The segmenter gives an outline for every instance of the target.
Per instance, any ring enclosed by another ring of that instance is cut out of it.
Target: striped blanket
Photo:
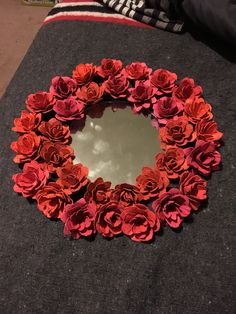
[[[102,0],[96,1],[92,0],[88,1],[74,0],[73,2],[66,0],[56,5],[49,13],[44,23],[48,23],[57,20],[90,20],[112,22],[144,27],[152,27],[178,33],[182,31],[183,25],[183,20],[181,20],[180,5],[181,0]]]

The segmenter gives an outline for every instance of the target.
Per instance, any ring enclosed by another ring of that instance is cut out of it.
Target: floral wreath
[[[206,199],[207,182],[203,177],[208,178],[211,172],[220,168],[221,155],[218,151],[223,134],[219,131],[213,117],[211,105],[205,102],[202,88],[191,78],[186,77],[177,83],[177,75],[165,69],[158,69],[154,71],[142,62],[134,62],[124,67],[120,60],[110,59],[103,59],[98,67],[93,64],[79,64],[73,71],[72,77],[58,76],[53,78],[49,92],[41,91],[28,96],[25,103],[28,111],[23,110],[20,117],[14,119],[13,131],[19,133],[19,138],[10,145],[16,155],[13,161],[23,167],[22,172],[13,175],[14,191],[36,201],[39,209],[46,217],[60,219],[64,224],[64,234],[76,239],[91,236],[98,232],[104,237],[111,238],[122,233],[128,236],[134,241],[151,241],[163,224],[173,228],[179,228],[184,218],[199,209],[200,202]],[[152,124],[158,129],[161,146],[164,151],[155,155],[155,163],[153,167],[143,167],[140,175],[137,176],[135,185],[123,183],[111,188],[111,182],[106,182],[100,177],[93,182],[88,178],[89,169],[81,164],[73,164],[74,153],[71,144],[70,128],[74,120],[84,122],[91,109],[105,108],[103,101],[109,99],[124,99],[136,114],[143,114],[151,117]]]

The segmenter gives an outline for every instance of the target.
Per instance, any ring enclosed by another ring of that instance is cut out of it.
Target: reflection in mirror
[[[151,119],[142,115],[134,114],[131,109],[124,104],[106,106],[106,110],[104,104],[100,104],[93,106],[93,110],[88,112],[85,123],[76,126],[72,126],[72,145],[76,157],[73,164],[80,163],[89,168],[89,177],[93,182],[97,177],[101,177],[106,181],[111,181],[113,188],[116,184],[125,183],[135,184],[136,178],[140,173],[143,166],[154,166],[156,154],[161,151],[158,135],[158,130],[151,125]]]

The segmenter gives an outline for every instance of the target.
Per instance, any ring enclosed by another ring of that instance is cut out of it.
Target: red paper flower
[[[178,228],[182,222],[184,217],[186,217],[190,214],[191,210],[188,197],[182,194],[178,189],[173,188],[167,192],[163,194],[156,200],[152,203],[152,207],[156,213],[158,219],[162,220],[160,221],[165,221],[170,227],[174,228]]]
[[[64,223],[64,235],[69,235],[73,237],[71,238],[78,239],[82,236],[86,237],[90,236],[95,233],[96,233],[95,225],[95,221],[96,207],[91,203],[92,204],[87,204],[85,200],[86,199],[81,199],[75,203],[70,205],[67,205],[61,216],[61,219]]]
[[[104,92],[104,88],[103,86],[99,86],[98,84],[94,82],[91,82],[81,88],[77,93],[77,97],[81,100],[80,101],[87,105],[90,104],[95,104],[102,100],[102,97]]]
[[[183,107],[181,103],[176,101],[170,97],[163,97],[159,99],[158,99],[156,103],[153,106],[153,111],[154,115],[158,118],[158,123],[163,125],[167,123],[168,120],[173,118],[175,119],[182,110],[183,112]]]
[[[58,167],[63,167],[67,165],[68,163],[72,163],[72,159],[74,158],[74,152],[72,148],[72,147],[59,143],[55,143],[47,141],[45,141],[42,145],[41,149],[40,150],[40,155],[43,160],[45,163],[45,165],[49,172],[55,172]]]
[[[38,152],[41,142],[41,137],[36,135],[34,132],[30,132],[19,136],[18,141],[12,142],[11,145],[11,149],[17,153],[14,159],[13,159],[15,163],[22,163],[33,160],[38,158]]]
[[[110,186],[111,188],[111,182],[107,182],[103,181],[103,179],[99,177],[93,182],[89,183],[87,190],[84,197],[87,202],[93,202],[95,203],[97,207],[99,207],[104,204],[105,204],[110,201],[111,191]]]
[[[191,123],[195,124],[199,121],[203,119],[206,119],[207,121],[211,120],[213,116],[211,110],[212,109],[210,105],[210,104],[205,103],[203,98],[199,98],[198,97],[194,98],[191,98],[186,100],[184,107],[184,113]]]
[[[61,218],[61,215],[64,209],[65,205],[71,203],[72,201],[70,198],[57,183],[53,182],[50,182],[45,186],[41,189],[40,189],[36,195],[36,198],[38,205],[39,210],[47,217],[50,218]]]
[[[38,93],[32,94],[29,95],[26,101],[26,106],[28,109],[30,111],[34,113],[46,113],[52,110],[54,102],[52,94],[43,91],[39,91]]]
[[[200,140],[198,140],[194,148],[189,148],[186,150],[189,155],[188,154],[187,160],[188,164],[192,167],[200,174],[204,176],[209,176],[212,171],[217,169],[218,171],[221,160],[220,152],[216,151],[216,146],[214,142],[207,142]]]
[[[184,103],[187,99],[202,95],[203,92],[201,86],[196,85],[193,79],[186,77],[180,81],[179,86],[175,86],[173,89],[173,97],[180,101],[181,101]]]
[[[101,62],[101,66],[98,66],[97,69],[97,74],[100,76],[104,78],[108,78],[110,76],[114,76],[120,73],[122,69],[123,66],[121,61],[119,60],[111,59],[107,59],[103,58]]]
[[[57,168],[56,170],[58,177],[57,184],[58,184],[63,188],[66,193],[71,194],[74,192],[78,191],[83,187],[87,185],[89,181],[87,177],[89,171],[87,167],[85,167],[81,164],[74,164],[76,165],[71,164],[67,164],[67,165],[61,168]]]
[[[176,119],[169,120],[165,126],[166,127],[160,128],[160,135],[161,143],[163,147],[174,146],[184,146],[190,142],[194,141],[196,137],[196,135],[194,131],[194,127],[189,123],[187,118],[182,116]]]
[[[156,92],[156,88],[155,88],[150,85],[150,81],[136,81],[135,83],[135,87],[129,89],[130,95],[128,98],[128,101],[132,102],[134,107],[133,108],[134,112],[139,113],[143,109],[147,109],[149,108],[157,101],[155,97]]]
[[[111,238],[112,237],[121,233],[122,224],[121,213],[123,208],[116,202],[110,202],[101,206],[96,215],[96,228],[98,232],[102,234],[102,236]]]
[[[54,108],[53,108],[56,113],[55,117],[59,120],[65,122],[67,121],[80,120],[84,118],[84,104],[72,98],[67,98],[69,99],[62,100],[58,100],[54,106]]]
[[[135,204],[132,206],[126,207],[121,213],[121,217],[123,221],[122,232],[130,237],[133,241],[140,242],[144,242],[152,240],[154,233],[158,231],[160,227],[160,223],[159,219],[157,219],[155,214],[144,205],[142,204]]]
[[[121,72],[129,79],[134,80],[147,80],[152,71],[152,69],[147,67],[146,63],[142,62],[132,62],[131,64],[127,65],[125,69]]]
[[[206,119],[202,119],[204,120],[199,121],[196,126],[196,131],[197,139],[206,141],[207,142],[217,141],[221,139],[223,135],[223,133],[219,131],[218,132],[217,123],[214,121],[209,121]]]
[[[76,80],[77,84],[80,85],[84,85],[92,81],[94,75],[96,71],[96,67],[95,65],[86,63],[86,64],[81,63],[76,66],[75,70],[73,70],[73,79]]]
[[[60,142],[64,144],[68,144],[71,140],[70,134],[70,130],[68,126],[64,126],[61,122],[54,118],[52,118],[47,122],[43,121],[39,127],[39,130],[44,137],[52,142]]]
[[[40,124],[42,115],[40,114],[30,113],[25,110],[24,109],[21,113],[21,117],[19,118],[15,118],[14,121],[14,128],[13,126],[12,130],[19,133],[27,133],[36,130]]]
[[[119,75],[120,76],[115,76],[109,77],[107,81],[104,82],[104,88],[107,93],[110,94],[111,97],[115,99],[127,97],[128,93],[129,83],[125,76]]]
[[[49,177],[49,172],[43,168],[40,164],[35,161],[31,161],[30,163],[26,163],[23,168],[23,172],[13,175],[13,177],[12,178],[15,184],[13,188],[15,192],[20,193],[25,197],[30,197],[35,198],[36,193],[45,186],[47,181]]]
[[[180,191],[189,198],[191,208],[194,210],[197,210],[200,204],[200,201],[205,200],[207,197],[207,193],[206,195],[207,189],[207,185],[206,181],[201,178],[201,177],[190,172],[184,172],[180,177]]]
[[[114,190],[112,193],[112,199],[118,202],[123,206],[129,206],[134,204],[135,203],[139,203],[142,199],[142,195],[137,187],[133,185],[125,183],[118,185],[116,185]]]
[[[143,197],[143,200],[148,200],[152,198],[157,197],[166,191],[166,187],[169,185],[169,181],[167,177],[157,169],[154,168],[144,167],[142,169],[141,175],[139,175],[136,179],[136,184],[140,191]]]
[[[52,80],[51,86],[50,89],[50,93],[54,95],[56,98],[60,99],[64,99],[74,95],[77,89],[77,82],[69,77],[65,76],[55,76]]]
[[[178,178],[181,173],[189,168],[184,151],[183,149],[176,147],[173,148],[169,148],[165,151],[167,152],[160,153],[156,155],[156,166],[160,171],[165,172],[167,176],[171,179],[175,179]]]
[[[177,75],[176,74],[164,69],[159,69],[155,70],[151,77],[151,84],[157,88],[157,95],[167,94],[171,93],[177,79]]]

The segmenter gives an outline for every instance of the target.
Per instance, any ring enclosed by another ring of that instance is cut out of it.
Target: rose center
[[[104,180],[111,181],[113,186],[124,182],[128,183],[135,184],[136,178],[140,173],[143,166],[153,166],[155,163],[155,155],[161,151],[158,135],[158,131],[152,126],[150,117],[147,118],[142,115],[135,115],[130,108],[123,109],[119,109],[115,112],[108,106],[100,119],[87,117],[85,125],[83,129],[72,134],[72,145],[76,157],[73,164],[80,163],[89,168],[89,177],[93,180],[101,176]]]

